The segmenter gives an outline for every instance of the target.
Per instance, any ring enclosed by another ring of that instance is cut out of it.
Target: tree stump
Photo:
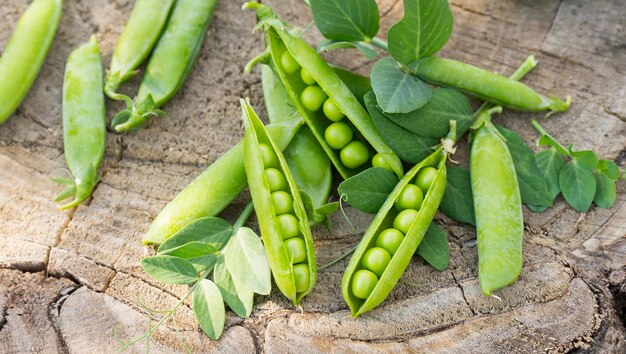
[[[143,333],[154,318],[140,306],[139,301],[153,308],[168,308],[188,289],[156,283],[139,268],[139,260],[155,251],[140,244],[141,237],[158,211],[200,172],[243,137],[238,99],[247,96],[261,113],[263,106],[259,71],[244,75],[244,63],[263,50],[261,34],[252,32],[256,15],[241,10],[242,1],[221,0],[194,72],[176,97],[164,107],[169,116],[132,135],[109,134],[102,180],[89,203],[67,212],[60,212],[52,199],[59,189],[49,178],[64,176],[61,116],[61,93],[65,61],[71,50],[95,33],[99,38],[106,65],[132,6],[132,0],[66,1],[59,31],[37,81],[15,115],[0,129],[0,353],[113,352],[121,341]],[[524,209],[526,226],[523,274],[516,284],[499,292],[502,302],[481,296],[477,278],[477,258],[474,229],[437,215],[450,236],[451,264],[448,270],[438,273],[416,256],[391,296],[378,308],[357,319],[351,319],[341,296],[340,281],[347,259],[320,272],[318,286],[297,310],[278,292],[256,298],[253,315],[245,321],[229,313],[224,336],[218,341],[210,341],[198,328],[190,306],[182,306],[175,319],[190,351],[294,353],[341,352],[565,352],[575,350],[595,353],[626,352],[624,308],[626,304],[626,186],[622,180],[613,209],[592,208],[587,214],[577,214],[559,197],[554,207],[541,214]],[[541,64],[524,81],[541,92],[574,96],[571,110],[542,122],[560,141],[597,151],[602,157],[616,159],[623,169],[626,157],[626,3],[621,0],[481,0],[477,1],[451,0],[455,21],[453,37],[440,54],[508,75],[531,53]],[[359,240],[337,212],[332,234],[320,227],[314,230],[319,264],[324,264],[350,249]],[[0,43],[6,43],[16,22],[31,1],[9,0],[0,3]],[[497,122],[517,131],[531,144],[537,137],[528,120],[539,115],[508,111],[495,118]],[[301,27],[311,22],[311,14],[301,0],[272,1],[279,15]],[[150,347],[154,352],[183,351],[172,326],[159,329]],[[332,62],[368,74],[372,63],[350,51],[325,55]],[[402,1],[379,1],[384,31],[402,16]],[[349,208],[347,214],[360,231],[365,230],[371,217]],[[243,195],[223,215],[232,221],[250,196]],[[120,103],[108,101],[108,118],[124,107]],[[123,88],[129,93],[137,92],[138,77]],[[322,37],[312,29],[305,35],[310,44]],[[146,351],[146,342],[130,347],[131,352]],[[467,150],[462,148],[455,158],[467,162]]]

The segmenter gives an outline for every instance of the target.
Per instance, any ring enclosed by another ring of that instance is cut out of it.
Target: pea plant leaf
[[[211,281],[203,278],[193,292],[193,308],[195,316],[204,333],[212,340],[217,340],[221,335],[224,329],[225,315],[224,301],[222,298],[219,288]]]
[[[339,49],[351,48],[355,48],[359,50],[363,55],[369,59],[374,59],[378,54],[374,48],[370,45],[366,43],[362,42],[350,41],[338,41],[330,39],[326,39],[318,43],[317,50],[319,52],[329,51]]]
[[[446,189],[439,208],[445,215],[456,221],[475,225],[475,219],[473,199],[471,185],[470,173],[468,169],[452,165],[447,165],[447,180]]]
[[[195,282],[198,278],[198,273],[192,264],[187,260],[177,257],[165,255],[157,255],[142,259],[141,266],[146,273],[156,280],[168,284],[189,284]]]
[[[442,271],[448,268],[449,264],[449,251],[447,234],[445,230],[432,221],[424,237],[417,250],[417,254],[437,270]]]
[[[619,177],[619,168],[617,164],[612,160],[601,159],[603,160],[599,160],[596,168],[598,172],[600,172],[610,179],[614,181],[616,181]]]
[[[228,270],[223,257],[218,257],[217,261],[213,270],[213,276],[214,282],[219,289],[224,301],[234,313],[243,318],[248,318],[252,311],[254,292],[242,286],[236,286],[229,271]]]
[[[506,143],[513,158],[514,163],[519,183],[522,202],[528,205],[532,205],[538,207],[546,207],[552,205],[553,199],[549,190],[547,181],[544,178],[535,162],[534,155],[532,151],[523,138],[513,131],[500,126],[496,129],[506,138]]]
[[[596,168],[598,164],[598,157],[594,152],[590,150],[572,151],[572,147],[570,147],[570,156],[575,160],[576,160],[579,165],[590,170],[592,170]]]
[[[178,257],[186,259],[191,259],[205,256],[211,254],[215,254],[219,252],[217,248],[208,243],[197,241],[193,241],[178,247],[169,249],[163,252],[159,252],[159,254],[166,255]]]
[[[402,70],[393,59],[389,57],[385,57],[376,62],[372,68],[371,77],[371,82],[378,104],[384,113],[407,113],[415,110],[423,106],[430,100],[433,93],[431,88],[418,78]]]
[[[447,0],[404,0],[404,17],[397,23],[391,27],[388,33],[388,43],[389,51],[393,58],[402,64],[407,65],[419,59],[432,55],[441,49],[448,40],[452,32],[453,24],[453,17]]]
[[[375,0],[361,0],[357,1],[333,0],[310,0],[310,4],[316,26],[325,37],[329,39],[341,41],[363,41],[368,42],[378,33],[379,27],[379,14],[378,7]]]
[[[215,217],[204,217],[189,223],[160,245],[157,252],[162,253],[194,241],[207,243],[217,249],[221,249],[225,246],[233,232],[232,227],[229,223],[222,219]]]
[[[375,214],[384,203],[399,181],[398,177],[394,174],[382,168],[374,167],[366,170],[344,181],[339,185],[338,189],[339,195],[346,195],[346,201],[352,206],[366,213]]]
[[[540,172],[546,181],[550,195],[553,200],[560,193],[559,176],[561,170],[565,163],[561,154],[554,147],[550,147],[549,149],[541,151],[534,156],[535,162]]]
[[[271,274],[265,250],[259,238],[254,231],[246,227],[241,227],[232,237],[224,251],[225,263],[236,285],[249,289],[258,294],[266,295],[270,293],[271,287]]]
[[[402,160],[416,164],[432,153],[433,147],[440,143],[438,139],[419,136],[396,124],[383,114],[376,104],[376,98],[373,92],[370,92],[364,96],[366,107],[371,116],[375,126],[383,139],[389,146]]]
[[[563,195],[568,204],[578,212],[586,212],[590,207],[596,194],[596,181],[591,170],[582,165],[575,159],[566,164],[561,170],[559,176],[559,184]]]
[[[594,198],[594,202],[598,207],[607,209],[612,207],[616,199],[617,192],[616,191],[616,182],[604,174],[600,172],[593,173],[597,185],[596,192]]]
[[[386,113],[385,115],[395,123],[412,132],[421,136],[432,138],[443,138],[448,132],[450,127],[448,123],[452,120],[456,120],[457,124],[457,136],[461,136],[465,134],[472,123],[472,108],[466,96],[456,90],[444,88],[438,88],[433,91],[431,99],[425,105],[418,109],[408,113]]]

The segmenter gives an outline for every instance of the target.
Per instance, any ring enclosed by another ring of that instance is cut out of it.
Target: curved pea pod
[[[141,128],[149,118],[156,116],[165,116],[164,112],[158,108],[169,101],[180,88],[190,73],[199,54],[207,31],[212,19],[217,0],[177,0],[165,28],[151,56],[134,104],[126,97],[127,110],[117,113],[112,122],[113,128],[119,132],[134,131]]]
[[[160,244],[173,235],[183,227],[194,220],[204,217],[217,215],[222,211],[238,196],[243,192],[247,185],[244,163],[244,153],[243,140],[229,150],[207,168],[188,185],[171,201],[164,207],[151,224],[142,241],[145,244]],[[268,125],[267,129],[279,149],[284,149],[289,143],[303,124],[303,120],[299,118],[294,118],[284,122]]]
[[[490,296],[493,291],[507,286],[513,283],[521,273],[522,265],[522,253],[524,230],[521,199],[518,181],[513,160],[506,143],[493,124],[488,119],[474,131],[470,154],[470,171],[476,221],[479,263],[479,282],[484,295]],[[488,112],[483,114],[487,116],[492,112]],[[478,122],[485,119],[479,117]]]
[[[435,215],[445,190],[446,182],[446,166],[447,154],[443,148],[438,148],[436,151],[409,170],[391,193],[374,218],[357,247],[344,273],[342,281],[342,291],[344,298],[350,309],[353,316],[356,317],[376,307],[385,300],[401,277],[422,240],[429,226]],[[437,168],[437,173],[425,196],[417,215],[404,237],[399,247],[395,252],[375,286],[366,299],[361,299],[354,295],[352,288],[353,277],[357,271],[363,269],[362,260],[366,252],[375,246],[377,236],[384,230],[392,227],[394,219],[399,213],[394,206],[403,189],[414,179],[420,170],[428,166]]]
[[[60,201],[74,195],[73,201],[60,207],[64,209],[74,207],[90,197],[93,189],[98,180],[97,173],[105,151],[106,139],[105,102],[103,91],[103,68],[98,43],[95,37],[91,37],[90,41],[77,48],[69,57],[66,65],[63,92],[63,127],[65,159],[68,167],[73,176],[73,180],[67,179],[61,179],[55,180],[66,187],[54,201]]]
[[[279,148],[270,137],[261,121],[247,102],[242,98],[241,102],[246,130],[244,139],[245,163],[246,173],[250,190],[254,204],[264,245],[266,249],[271,270],[278,287],[284,295],[298,305],[303,297],[312,290],[317,280],[317,268],[312,235],[308,222],[307,214],[296,183],[284,157]],[[284,174],[288,187],[288,192],[293,199],[293,206],[294,214],[298,221],[298,227],[306,248],[306,258],[304,262],[308,266],[309,278],[308,286],[302,291],[297,291],[296,277],[292,260],[283,240],[272,201],[270,187],[264,174],[265,168],[259,144],[269,145],[278,158],[279,164],[278,169]]]
[[[151,52],[160,36],[166,23],[175,0],[136,0],[130,15],[127,21],[123,31],[118,40],[115,47],[105,85],[105,92],[111,99],[120,99],[120,95],[116,93],[119,86],[137,74],[139,66],[144,62]]]
[[[402,164],[399,158],[384,141],[376,129],[372,120],[363,106],[329,64],[311,47],[305,42],[276,27],[270,27],[267,31],[268,43],[274,69],[285,87],[291,99],[322,147],[326,151],[332,162],[343,178],[347,178],[372,165],[367,163],[357,168],[350,169],[342,163],[338,151],[331,148],[325,140],[324,135],[325,130],[332,122],[324,117],[322,111],[313,112],[306,109],[300,101],[300,95],[307,86],[301,79],[298,72],[290,74],[284,71],[279,63],[281,56],[285,51],[289,52],[298,64],[307,71],[320,87],[334,102],[341,111],[345,115],[355,131],[358,139],[367,142],[375,152],[381,154],[398,176],[403,176]]]
[[[21,17],[0,58],[0,96],[2,100],[0,107],[0,124],[7,120],[19,106],[35,80],[42,66],[57,29],[62,11],[62,0],[34,0]]]
[[[462,62],[431,56],[418,61],[412,70],[414,74],[427,81],[439,85],[453,87],[486,101],[509,108],[524,111],[546,111],[561,112],[567,110],[572,102],[570,96],[564,102],[553,96],[547,97],[538,93],[523,83]]]

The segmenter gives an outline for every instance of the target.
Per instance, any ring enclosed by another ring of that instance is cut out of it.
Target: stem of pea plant
[[[253,209],[254,209],[254,205],[252,201],[250,201],[246,206],[233,226],[233,230],[236,232],[239,228],[243,227],[249,218]]]
[[[531,119],[531,124],[537,131],[540,135],[549,135],[549,133],[540,125],[536,119]]]
[[[371,39],[370,44],[383,50],[387,52],[389,52],[388,45],[386,41],[378,38],[376,37],[375,37]]]

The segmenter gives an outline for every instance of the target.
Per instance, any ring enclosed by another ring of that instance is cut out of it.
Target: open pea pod
[[[352,315],[356,317],[374,308],[385,300],[401,277],[431,224],[444,193],[446,184],[446,167],[447,153],[444,147],[438,149],[407,172],[386,200],[373,220],[355,251],[343,276],[342,283],[342,292],[345,300],[350,308]],[[415,179],[419,172],[430,167],[435,168],[436,172],[425,194],[421,205],[407,225],[406,233],[397,230],[396,220],[400,213],[395,206],[399,197],[408,185]],[[365,266],[369,263],[363,260],[371,249],[378,248],[380,235],[391,230],[404,235],[396,249],[386,255],[392,254],[385,268],[377,269],[378,277]],[[370,288],[364,294],[355,294],[355,287]],[[363,271],[365,275],[372,273],[370,279],[359,279],[358,273]],[[352,284],[356,281],[362,284]]]
[[[325,139],[326,129],[333,123],[321,109],[312,110],[304,106],[301,97],[306,89],[318,85],[324,95],[328,96],[340,112],[346,116],[348,122],[355,134],[355,139],[369,146],[371,156],[376,153],[383,157],[386,162],[399,177],[403,175],[401,160],[384,141],[376,129],[372,120],[363,106],[333,69],[316,51],[300,38],[295,37],[278,27],[270,26],[267,31],[269,50],[272,60],[272,66],[285,87],[289,96],[326,153],[343,178],[347,178],[371,166],[371,158],[358,166],[348,166],[342,161],[341,148],[333,149]],[[307,74],[309,85],[304,81],[300,69],[290,73],[285,70],[283,55],[286,51]]]
[[[308,222],[307,214],[298,187],[282,153],[248,102],[242,99],[241,103],[246,130],[244,140],[244,163],[248,182],[270,266],[276,284],[283,294],[298,305],[303,297],[312,290],[317,280],[317,271],[312,234]],[[279,207],[274,195],[287,193],[291,202],[289,207]],[[272,170],[274,174],[282,175],[281,184],[272,181],[268,170]],[[293,220],[293,224],[289,225],[289,220]],[[283,224],[283,219],[288,221]]]

